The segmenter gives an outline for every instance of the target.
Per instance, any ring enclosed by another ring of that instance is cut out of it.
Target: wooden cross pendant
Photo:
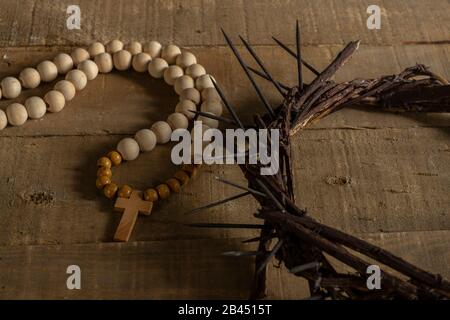
[[[150,215],[153,206],[153,202],[147,201],[142,200],[142,192],[134,190],[129,198],[117,198],[114,208],[117,211],[123,212],[123,214],[118,227],[114,236],[115,241],[127,242],[129,239],[137,219],[139,213],[146,215]]]

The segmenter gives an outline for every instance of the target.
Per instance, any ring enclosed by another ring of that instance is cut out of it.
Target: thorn
[[[235,224],[215,223],[193,223],[191,224],[187,224],[185,225],[190,227],[205,228],[228,228],[247,229],[260,229],[264,228],[264,225],[250,224]]]
[[[256,179],[256,181],[259,185],[264,191],[264,193],[270,197],[275,203],[275,204],[282,213],[285,213],[286,211],[285,209],[274,195],[261,181],[262,180]]]
[[[240,243],[246,243],[257,242],[261,240],[261,237],[254,237],[256,238],[252,238],[245,240],[244,240]]]
[[[315,261],[313,262],[312,262],[297,266],[290,269],[289,272],[294,274],[298,273],[311,269],[319,269],[322,265],[322,263]]]
[[[262,263],[258,268],[256,272],[256,274],[258,274],[262,272],[268,263],[271,259],[282,246],[283,245],[283,241],[281,238],[272,250],[267,256]]]
[[[205,209],[211,208],[237,199],[251,194],[250,192],[245,192],[234,196],[217,201],[206,205],[201,207],[199,207],[187,212],[186,214],[191,214],[196,213]]]
[[[197,115],[198,116],[203,116],[208,118],[217,120],[232,124],[237,126],[238,124],[232,119],[231,119],[224,117],[215,115],[210,113],[206,113],[201,111],[197,111],[189,110],[191,112]]]
[[[256,256],[262,254],[261,252],[257,251],[228,251],[221,254],[224,256],[241,257]]]
[[[269,77],[265,74],[249,66],[248,65],[248,69],[254,73],[262,78],[267,80],[270,81]],[[291,90],[290,89],[288,86],[278,81],[275,82],[283,89],[287,91]]]
[[[216,176],[215,179],[226,184],[233,186],[240,189],[248,191],[254,194],[261,195],[259,196],[267,197],[267,195],[261,192],[251,188],[239,185],[235,183],[225,179]]]
[[[302,68],[301,50],[300,47],[301,42],[300,29],[299,24],[297,19],[296,26],[296,40],[297,62],[298,80],[298,84],[300,92],[304,91],[303,90]]]

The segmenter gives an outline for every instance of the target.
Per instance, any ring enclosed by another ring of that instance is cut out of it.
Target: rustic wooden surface
[[[185,215],[189,209],[238,192],[217,182],[212,177],[219,175],[243,182],[239,169],[233,166],[212,166],[204,168],[198,178],[185,191],[155,206],[150,217],[140,216],[130,242],[125,244],[110,242],[121,216],[113,212],[113,204],[100,196],[95,189],[95,159],[115,146],[118,140],[167,116],[174,108],[177,97],[164,83],[130,71],[99,76],[58,114],[47,115],[43,120],[29,122],[21,128],[8,128],[0,132],[0,298],[246,298],[250,288],[253,259],[222,257],[221,252],[233,250],[252,250],[254,246],[241,244],[241,240],[255,236],[255,230],[198,230],[184,226],[189,222],[255,222],[251,215],[256,205],[250,197],[195,215]],[[296,82],[294,61],[272,43],[270,36],[275,35],[287,43],[293,44],[295,30],[284,30],[300,18],[304,42],[304,57],[319,69],[323,68],[348,40],[362,39],[359,53],[337,75],[337,81],[395,73],[417,62],[426,64],[446,78],[450,78],[450,4],[447,0],[304,1],[79,1],[82,15],[81,31],[70,31],[65,28],[66,3],[57,1],[2,1],[0,13],[0,77],[17,74],[23,68],[78,45],[86,45],[95,40],[106,41],[117,37],[125,41],[157,39],[163,43],[174,42],[191,49],[222,85],[244,119],[250,120],[253,112],[263,109],[220,34],[219,26],[224,27],[237,43],[237,33],[247,37],[278,80],[288,83]],[[431,271],[450,277],[450,142],[449,115],[387,114],[355,108],[341,111],[299,134],[294,144],[296,195],[299,204],[321,221],[374,242]],[[166,178],[175,171],[169,160],[169,146],[163,146],[114,171],[119,180],[141,188]],[[268,297],[278,299],[307,296],[304,282],[288,274],[283,269],[270,266]],[[382,30],[371,31],[366,28],[366,8],[370,3],[382,6]],[[66,289],[66,267],[76,263],[82,268],[82,290]],[[277,104],[281,100],[267,83],[260,84],[268,89],[270,101]],[[45,93],[51,86],[25,92],[17,101],[23,101],[27,95]],[[4,109],[8,103],[1,100],[0,108]]]

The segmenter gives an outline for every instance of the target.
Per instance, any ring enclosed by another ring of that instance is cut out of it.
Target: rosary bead
[[[131,42],[126,46],[126,50],[130,52],[132,55],[136,55],[142,52],[142,46],[140,42],[134,41],[132,42]]]
[[[190,100],[182,100],[176,105],[175,112],[182,113],[189,119],[193,119],[195,117],[195,113],[191,112],[192,111],[196,111],[197,109],[195,103]]]
[[[195,103],[196,104],[200,103],[200,92],[195,88],[189,88],[182,90],[182,91],[180,95],[180,101],[185,100],[189,100]]]
[[[204,124],[210,127],[211,128],[218,128],[219,124],[219,122],[218,120],[203,116],[199,116],[198,119],[198,121],[201,121],[203,125]],[[206,112],[204,113],[212,114],[212,115],[214,114],[210,112]]]
[[[118,188],[117,184],[113,183],[109,183],[111,184],[107,184],[103,189],[104,194],[107,198],[112,199],[116,194],[118,190]]]
[[[194,88],[194,81],[191,77],[186,75],[182,75],[182,76],[176,79],[174,83],[174,88],[176,93],[179,95],[181,94],[183,90],[190,88]]]
[[[17,103],[12,103],[14,104],[9,105],[6,110],[7,117],[10,125],[15,126],[19,126],[23,125],[26,121],[28,117],[27,111],[25,107],[21,104]]]
[[[133,190],[130,186],[126,185],[124,185],[119,189],[118,193],[118,197],[123,198],[128,198],[130,197]]]
[[[1,109],[0,110],[0,130],[3,130],[7,125],[8,121],[6,113]]]
[[[105,47],[102,43],[98,42],[93,42],[88,48],[88,52],[91,58],[93,58],[100,54],[105,52]]]
[[[168,185],[164,184],[161,184],[156,187],[157,193],[158,191],[159,198],[163,199],[167,199],[170,195],[170,190]]]
[[[102,189],[105,186],[111,184],[111,180],[110,177],[103,175],[104,176],[99,176],[96,180],[96,186],[98,189]]]
[[[54,89],[62,93],[63,94],[66,101],[69,101],[73,99],[75,95],[76,91],[75,87],[72,82],[71,82],[67,80],[60,80],[55,84]]]
[[[116,40],[112,40],[106,44],[106,52],[112,55],[113,54],[123,49],[124,45],[123,44],[120,40],[114,39]]]
[[[90,60],[85,60],[78,65],[78,69],[84,72],[88,80],[92,80],[96,78],[99,72],[97,64],[94,61]]]
[[[179,170],[174,174],[174,178],[175,178],[180,181],[181,185],[184,186],[189,182],[189,178],[188,174],[184,171],[183,170]]]
[[[177,56],[181,54],[181,51],[179,47],[175,45],[171,44],[163,48],[161,53],[161,57],[167,61],[169,65],[171,65],[175,64],[177,57]]]
[[[124,160],[129,161],[135,160],[138,157],[139,153],[139,146],[135,139],[129,138],[124,138],[118,143],[117,148],[118,151],[121,155]]]
[[[198,170],[197,166],[190,164],[185,164],[182,166],[182,170],[186,172],[189,176],[191,178],[195,178],[198,172]]]
[[[58,75],[58,71],[57,67],[53,62],[49,61],[43,61],[37,65],[37,69],[40,75],[40,77],[43,82],[50,82],[56,79]]]
[[[148,67],[148,71],[151,76],[155,78],[162,78],[166,69],[169,67],[168,62],[161,58],[153,58],[153,60],[149,63]]]
[[[151,126],[151,130],[154,132],[158,144],[162,144],[166,143],[170,141],[172,130],[170,126],[167,122],[163,121],[157,121]]]
[[[153,188],[148,188],[144,193],[144,199],[145,201],[149,201],[154,202],[158,200],[158,192]]]
[[[208,88],[203,89],[201,93],[202,100],[205,101],[221,101],[221,98],[219,94],[215,88],[211,87],[206,87]]]
[[[114,66],[113,64],[113,60],[111,54],[105,52],[95,56],[94,60],[98,67],[100,73],[107,73],[111,72]]]
[[[147,43],[143,46],[143,52],[148,53],[151,57],[153,59],[157,58],[161,56],[162,46],[158,41],[149,41],[151,42]]]
[[[59,112],[64,108],[65,104],[65,100],[64,95],[60,92],[56,90],[50,90],[44,97],[44,99],[48,106],[48,111],[52,112],[53,113]]]
[[[37,96],[33,96],[26,99],[24,104],[27,111],[28,115],[31,119],[37,119],[41,118],[45,115],[47,107],[43,99]]]
[[[167,121],[167,122],[170,126],[172,130],[181,129],[187,129],[189,125],[189,121],[187,117],[182,113],[175,112],[168,116]]]
[[[111,168],[111,160],[109,158],[105,157],[101,157],[97,162],[97,166],[101,167],[110,168]]]
[[[41,78],[39,72],[34,68],[26,68],[19,74],[19,79],[23,87],[26,88],[30,89],[38,87],[41,81]]]
[[[206,74],[205,75],[199,76],[196,80],[196,88],[200,91],[210,87],[210,88],[214,88],[214,85],[210,77],[210,75]]]
[[[114,166],[118,166],[120,165],[122,161],[122,157],[119,152],[115,151],[110,151],[107,156],[110,160],[111,162]]]
[[[53,61],[57,68],[59,74],[65,74],[71,70],[72,70],[74,65],[73,60],[71,56],[65,53],[59,53],[53,60]]]
[[[177,56],[176,63],[179,66],[184,69],[192,65],[197,63],[197,59],[196,59],[195,55],[190,52],[184,52]]]
[[[152,60],[150,55],[144,52],[142,52],[132,57],[132,66],[135,71],[140,72],[144,72],[148,70],[148,66],[151,60]]]
[[[12,99],[16,98],[20,95],[21,91],[21,84],[19,80],[13,77],[5,77],[1,82],[1,86],[2,92],[4,97],[8,99]]]
[[[201,76],[206,74],[206,70],[205,69],[202,65],[198,64],[194,64],[186,68],[186,74],[192,77],[194,80]]]
[[[222,105],[219,101],[215,100],[207,100],[202,103],[201,108],[202,112],[208,112],[213,114],[217,116],[220,116],[222,113],[223,112]]]
[[[80,63],[90,58],[89,52],[86,49],[82,48],[76,48],[72,51],[71,55],[74,65],[76,66]]]
[[[124,71],[130,68],[132,56],[130,52],[125,50],[121,50],[113,54],[113,60],[114,66],[117,70],[122,71]]]
[[[155,133],[149,129],[140,129],[135,135],[135,139],[139,145],[140,151],[144,152],[148,152],[154,149],[155,145],[156,147],[157,139]]]
[[[75,69],[76,70],[72,70],[66,75],[65,79],[71,82],[74,86],[77,91],[84,89],[87,84],[87,79],[86,75],[83,71]]]
[[[112,172],[110,168],[104,167],[99,167],[97,171],[97,177],[106,176],[110,178],[112,177]]]
[[[167,180],[166,183],[169,187],[171,189],[169,190],[176,193],[180,192],[181,188],[181,184],[180,183],[177,179],[173,178],[171,178]]]
[[[166,83],[170,85],[174,85],[175,81],[182,76],[183,76],[183,69],[182,69],[178,66],[174,65],[170,65],[164,72],[164,79]]]

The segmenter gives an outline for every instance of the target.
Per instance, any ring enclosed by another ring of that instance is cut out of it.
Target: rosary
[[[140,129],[133,138],[124,138],[118,143],[116,148],[98,159],[96,185],[107,198],[112,199],[116,198],[115,209],[124,213],[114,236],[114,241],[128,241],[139,214],[150,215],[154,203],[160,199],[167,199],[172,192],[177,193],[196,175],[200,165],[196,164],[183,165],[175,174],[164,183],[149,188],[144,191],[135,190],[127,184],[120,186],[112,181],[112,167],[117,167],[124,161],[134,161],[141,152],[149,152],[155,148],[156,144],[164,144],[170,141],[172,131],[178,129],[187,129],[190,121],[196,117],[208,128],[218,128],[218,121],[213,118],[222,115],[222,105],[211,76],[207,74],[204,67],[197,63],[196,57],[190,52],[181,49],[175,45],[168,45],[164,47],[156,40],[142,45],[138,42],[132,42],[125,46],[120,40],[113,40],[105,45],[99,42],[92,43],[87,49],[81,48],[74,49],[71,54],[60,53],[51,61],[47,60],[40,63],[35,68],[29,67],[20,72],[18,79],[10,76],[1,81],[0,98],[13,99],[18,98],[23,88],[30,89],[38,87],[41,82],[53,82],[59,75],[65,75],[65,80],[58,81],[52,90],[46,93],[44,97],[33,96],[26,99],[24,104],[12,103],[6,108],[6,112],[0,109],[0,131],[8,125],[21,126],[29,119],[41,119],[47,112],[54,113],[61,112],[66,103],[74,98],[76,92],[85,88],[88,81],[93,80],[101,73],[105,74],[111,72],[114,68],[122,72],[131,68],[140,73],[147,72],[154,78],[163,78],[167,84],[173,86],[180,99],[175,108],[175,112],[169,115],[165,121],[157,121],[148,129]],[[202,112],[197,112],[197,106]]]

